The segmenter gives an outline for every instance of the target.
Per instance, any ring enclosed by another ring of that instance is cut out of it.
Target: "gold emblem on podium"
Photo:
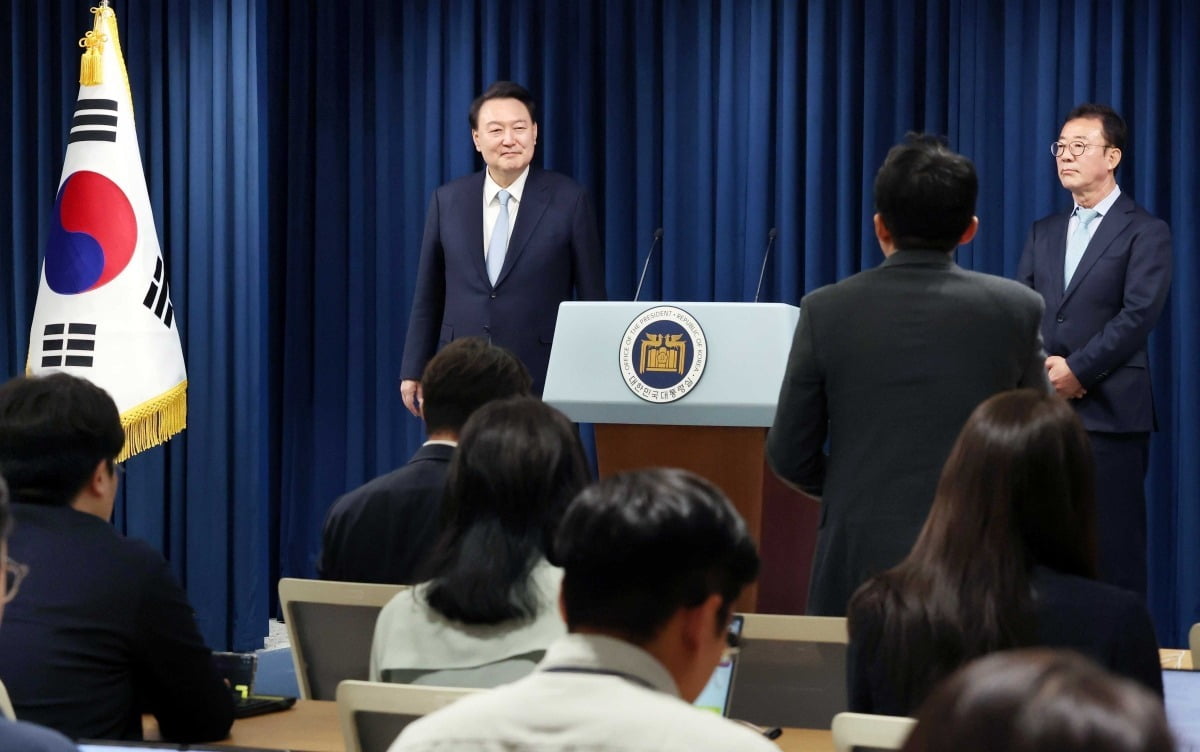
[[[687,353],[687,344],[684,340],[682,334],[646,334],[642,342],[639,363],[639,373],[655,372],[683,374]]]

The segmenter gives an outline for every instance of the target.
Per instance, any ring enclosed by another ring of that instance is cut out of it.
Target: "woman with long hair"
[[[1030,389],[997,394],[977,407],[964,426],[943,469],[929,516],[912,550],[904,562],[861,585],[849,604],[850,647],[848,657],[849,706],[854,711],[898,715],[910,714],[938,681],[974,657],[1003,649],[1033,645],[1072,647],[1118,673],[1137,680],[1162,695],[1156,640],[1147,610],[1136,595],[1096,581],[1095,520],[1092,460],[1087,435],[1070,405],[1056,396]]]
[[[564,415],[535,398],[518,397],[489,403],[472,414],[464,427],[447,477],[441,536],[430,561],[431,580],[397,595],[382,611],[376,625],[371,658],[371,677],[375,680],[484,686],[510,681],[529,671],[549,643],[566,632],[556,604],[563,572],[553,562],[550,542],[565,507],[590,478],[576,430]]]

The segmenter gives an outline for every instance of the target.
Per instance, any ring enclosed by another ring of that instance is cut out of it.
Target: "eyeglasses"
[[[1071,155],[1078,157],[1083,155],[1090,147],[1098,147],[1103,149],[1118,148],[1110,145],[1093,144],[1081,141],[1073,141],[1069,143],[1065,143],[1061,141],[1054,141],[1050,146],[1050,150],[1053,157],[1060,157],[1065,152],[1069,151]]]
[[[17,593],[22,582],[29,573],[30,569],[28,565],[16,561],[9,557],[6,561],[5,591],[3,602],[7,603],[13,600]]]

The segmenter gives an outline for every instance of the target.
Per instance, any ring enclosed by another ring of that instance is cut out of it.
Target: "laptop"
[[[165,742],[152,742],[105,740],[82,740],[77,743],[79,752],[179,752],[184,750],[198,752],[278,752],[278,750],[269,750],[257,748],[226,746],[188,745],[173,744]]]
[[[214,652],[212,658],[218,675],[225,679],[230,688],[234,702],[234,716],[239,719],[282,710],[292,707],[296,701],[295,697],[268,695],[261,695],[253,693],[254,678],[257,670],[257,656],[253,653]]]
[[[696,707],[716,713],[724,716],[728,716],[737,660],[736,653],[721,661],[717,666],[705,687],[693,703]],[[738,614],[733,617],[729,630],[735,637],[740,638],[744,619],[742,615]]]
[[[1195,751],[1200,752],[1200,671],[1173,669],[1163,669],[1164,699],[1168,723],[1176,738],[1177,750],[1181,752]]]

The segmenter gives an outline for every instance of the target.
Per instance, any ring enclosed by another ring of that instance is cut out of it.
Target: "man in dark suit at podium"
[[[602,252],[592,205],[584,188],[564,175],[531,167],[538,135],[533,96],[518,84],[504,81],[493,84],[471,104],[469,118],[474,144],[486,163],[485,170],[438,187],[430,200],[400,375],[402,400],[416,416],[421,395],[420,373],[437,349],[458,338],[478,335],[513,351],[531,371],[534,394],[542,394],[559,303],[569,299],[598,300],[606,298]]]
[[[476,409],[493,400],[529,394],[531,380],[528,371],[512,353],[476,337],[455,340],[432,358],[422,374],[425,398],[421,406],[428,439],[405,465],[341,496],[331,508],[325,521],[317,569],[321,579],[390,584],[413,584],[427,579],[424,567],[439,534],[441,502],[446,476],[461,428]]]
[[[1032,228],[1019,264],[1018,279],[1043,295],[1046,305],[1042,328],[1049,354],[1045,365],[1054,388],[1074,406],[1089,434],[1095,459],[1099,573],[1102,580],[1145,595],[1147,584],[1145,482],[1150,432],[1156,428],[1147,350],[1148,338],[1163,309],[1172,282],[1171,235],[1168,224],[1145,211],[1119,189],[1114,177],[1125,146],[1127,128],[1122,118],[1108,106],[1089,104],[1075,108],[1068,116],[1052,149],[1061,183],[1073,195],[1074,209],[1041,219]]]
[[[954,248],[973,239],[979,224],[974,214],[978,183],[973,163],[928,136],[913,136],[890,151],[876,178],[874,229],[885,258],[882,264],[805,296],[767,445],[768,461],[781,478],[823,501],[807,610],[814,615],[844,615],[849,597],[866,578],[896,564],[907,554],[928,514],[941,468],[962,425],[977,403],[997,392],[1027,385],[1048,390],[1039,327],[1043,305],[1040,297],[1010,280],[964,270],[953,262]],[[831,454],[823,452],[828,437]]]

